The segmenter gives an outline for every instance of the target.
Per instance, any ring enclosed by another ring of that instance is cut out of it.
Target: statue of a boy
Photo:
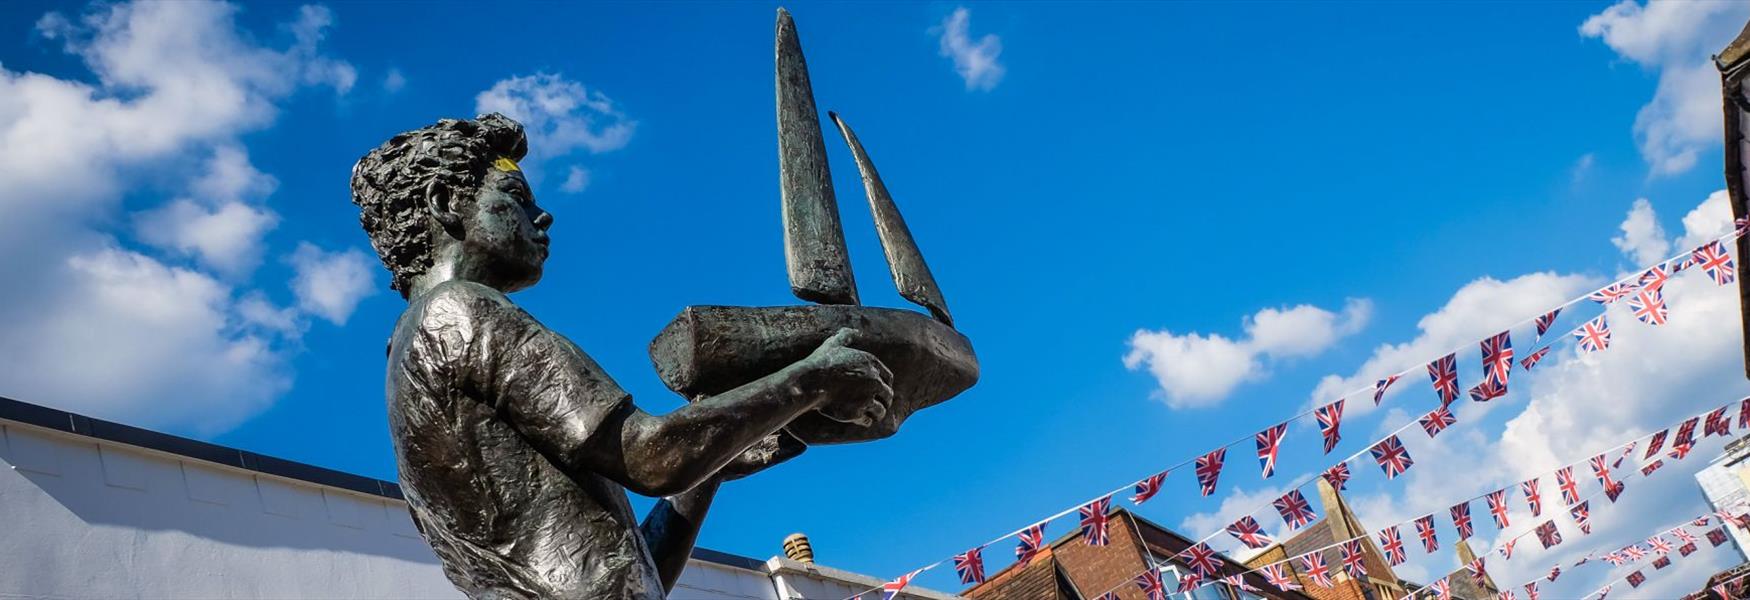
[[[800,453],[803,446],[779,431],[810,410],[844,422],[868,423],[882,417],[892,396],[890,372],[876,357],[850,347],[855,332],[843,329],[806,358],[748,384],[659,416],[646,413],[581,349],[516,306],[505,294],[532,286],[541,277],[553,216],[537,206],[518,163],[528,148],[522,126],[500,114],[486,114],[474,120],[447,120],[396,136],[358,161],[350,184],[363,226],[407,305],[389,342],[386,390],[390,423],[403,489],[415,523],[442,561],[448,578],[472,598],[662,598],[683,569],[718,483],[755,472]],[[641,526],[629,508],[625,490],[662,498]]]

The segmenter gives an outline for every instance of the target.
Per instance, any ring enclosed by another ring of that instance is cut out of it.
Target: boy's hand
[[[856,330],[845,328],[838,331],[801,362],[804,374],[802,384],[805,393],[813,395],[818,400],[817,410],[826,417],[837,421],[867,426],[884,417],[893,395],[891,386],[892,374],[879,359],[871,354],[851,347],[856,335]]]

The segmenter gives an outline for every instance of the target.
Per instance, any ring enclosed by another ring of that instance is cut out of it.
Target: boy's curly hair
[[[391,287],[407,297],[410,280],[432,266],[432,233],[437,224],[427,211],[425,196],[428,185],[434,182],[445,187],[454,201],[471,203],[493,162],[502,157],[518,162],[527,153],[527,139],[522,125],[496,112],[472,120],[444,119],[432,125],[397,135],[356,162],[351,177],[352,202],[361,208],[360,221],[384,265],[392,272]]]

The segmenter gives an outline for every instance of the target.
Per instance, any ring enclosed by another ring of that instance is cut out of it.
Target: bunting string
[[[1725,528],[1744,525],[1746,520],[1750,520],[1750,515],[1731,515],[1723,510],[1707,513],[1662,530],[1649,537],[1645,542],[1649,547],[1643,550],[1640,543],[1635,543],[1605,555],[1619,557],[1615,560],[1605,559],[1615,567],[1634,566],[1642,559],[1654,557],[1653,564],[1656,571],[1668,567],[1670,552],[1677,551],[1681,559],[1700,549],[1698,545],[1700,539],[1687,531],[1685,527],[1708,527],[1716,518],[1720,525],[1703,532],[1710,542],[1708,548],[1715,548],[1727,542]],[[1606,594],[1619,577],[1613,575],[1606,579],[1607,584],[1581,597],[1582,600]],[[1638,567],[1623,578],[1633,587],[1639,587],[1645,579],[1633,580],[1642,572]],[[1676,534],[1682,545],[1673,547],[1663,536]],[[1661,559],[1666,560],[1665,564],[1660,564]],[[1732,580],[1715,585],[1724,585]]]
[[[1299,412],[1253,436],[1240,437],[1200,456],[1183,459],[1135,482],[1118,487],[977,546],[961,554],[936,560],[880,588],[870,588],[844,600],[855,600],[875,589],[896,592],[919,574],[953,561],[963,584],[976,584],[984,581],[983,549],[1011,538],[1019,538],[1015,562],[1025,564],[1045,545],[1044,529],[1049,523],[1097,504],[1109,504],[1112,497],[1134,490],[1130,501],[1139,506],[1159,493],[1167,475],[1192,463],[1202,496],[1212,496],[1225,462],[1226,450],[1255,440],[1264,478],[1273,477],[1275,461],[1288,424],[1312,415],[1317,422],[1328,454],[1339,440],[1342,410],[1349,397],[1371,393],[1375,406],[1380,406],[1392,384],[1424,367],[1441,402],[1439,408],[1394,430],[1386,437],[1336,463],[1321,475],[1340,490],[1349,477],[1348,464],[1371,453],[1389,479],[1395,479],[1414,463],[1397,436],[1418,423],[1431,438],[1455,422],[1449,407],[1458,397],[1456,355],[1466,347],[1461,346],[1424,364],[1407,368],[1337,396],[1336,401]],[[1740,222],[1734,230],[1687,252],[1679,253],[1511,325],[1480,342],[1484,369],[1483,381],[1468,391],[1474,402],[1487,402],[1507,394],[1507,381],[1515,363],[1509,332],[1529,323],[1537,327],[1533,347],[1542,342],[1562,311],[1587,299],[1606,306],[1626,297],[1637,318],[1651,325],[1664,324],[1667,313],[1662,296],[1663,284],[1679,271],[1700,266],[1719,286],[1733,283],[1736,273],[1727,243],[1745,234],[1750,224]],[[1601,351],[1609,347],[1610,333],[1603,313],[1568,332],[1583,352]],[[1277,506],[1293,529],[1299,529],[1288,516],[1310,511],[1298,490],[1313,480],[1309,474],[1294,484],[1289,495],[1279,498]],[[1518,362],[1524,370],[1530,371],[1558,341],[1551,341]],[[1573,473],[1558,473],[1564,499],[1572,499]],[[1746,400],[1739,427],[1750,427],[1750,399]],[[1218,531],[1202,538],[1193,548],[1203,547],[1222,532]],[[1261,505],[1246,515],[1248,520],[1263,509]],[[1103,517],[1084,517],[1099,521],[1103,531]],[[1663,437],[1656,437],[1650,444],[1659,444]]]

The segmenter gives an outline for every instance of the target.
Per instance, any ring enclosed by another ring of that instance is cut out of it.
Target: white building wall
[[[1750,455],[1750,447],[1735,441],[1728,445],[1724,454],[1716,458],[1706,467],[1697,472],[1695,476],[1710,506],[1716,511],[1726,511],[1732,514],[1742,514],[1750,511],[1750,488],[1746,488],[1746,475],[1750,475],[1750,464],[1744,461]],[[1745,560],[1750,561],[1750,555],[1744,550],[1750,547],[1750,531],[1727,524],[1725,528],[1729,534],[1734,546]]]

